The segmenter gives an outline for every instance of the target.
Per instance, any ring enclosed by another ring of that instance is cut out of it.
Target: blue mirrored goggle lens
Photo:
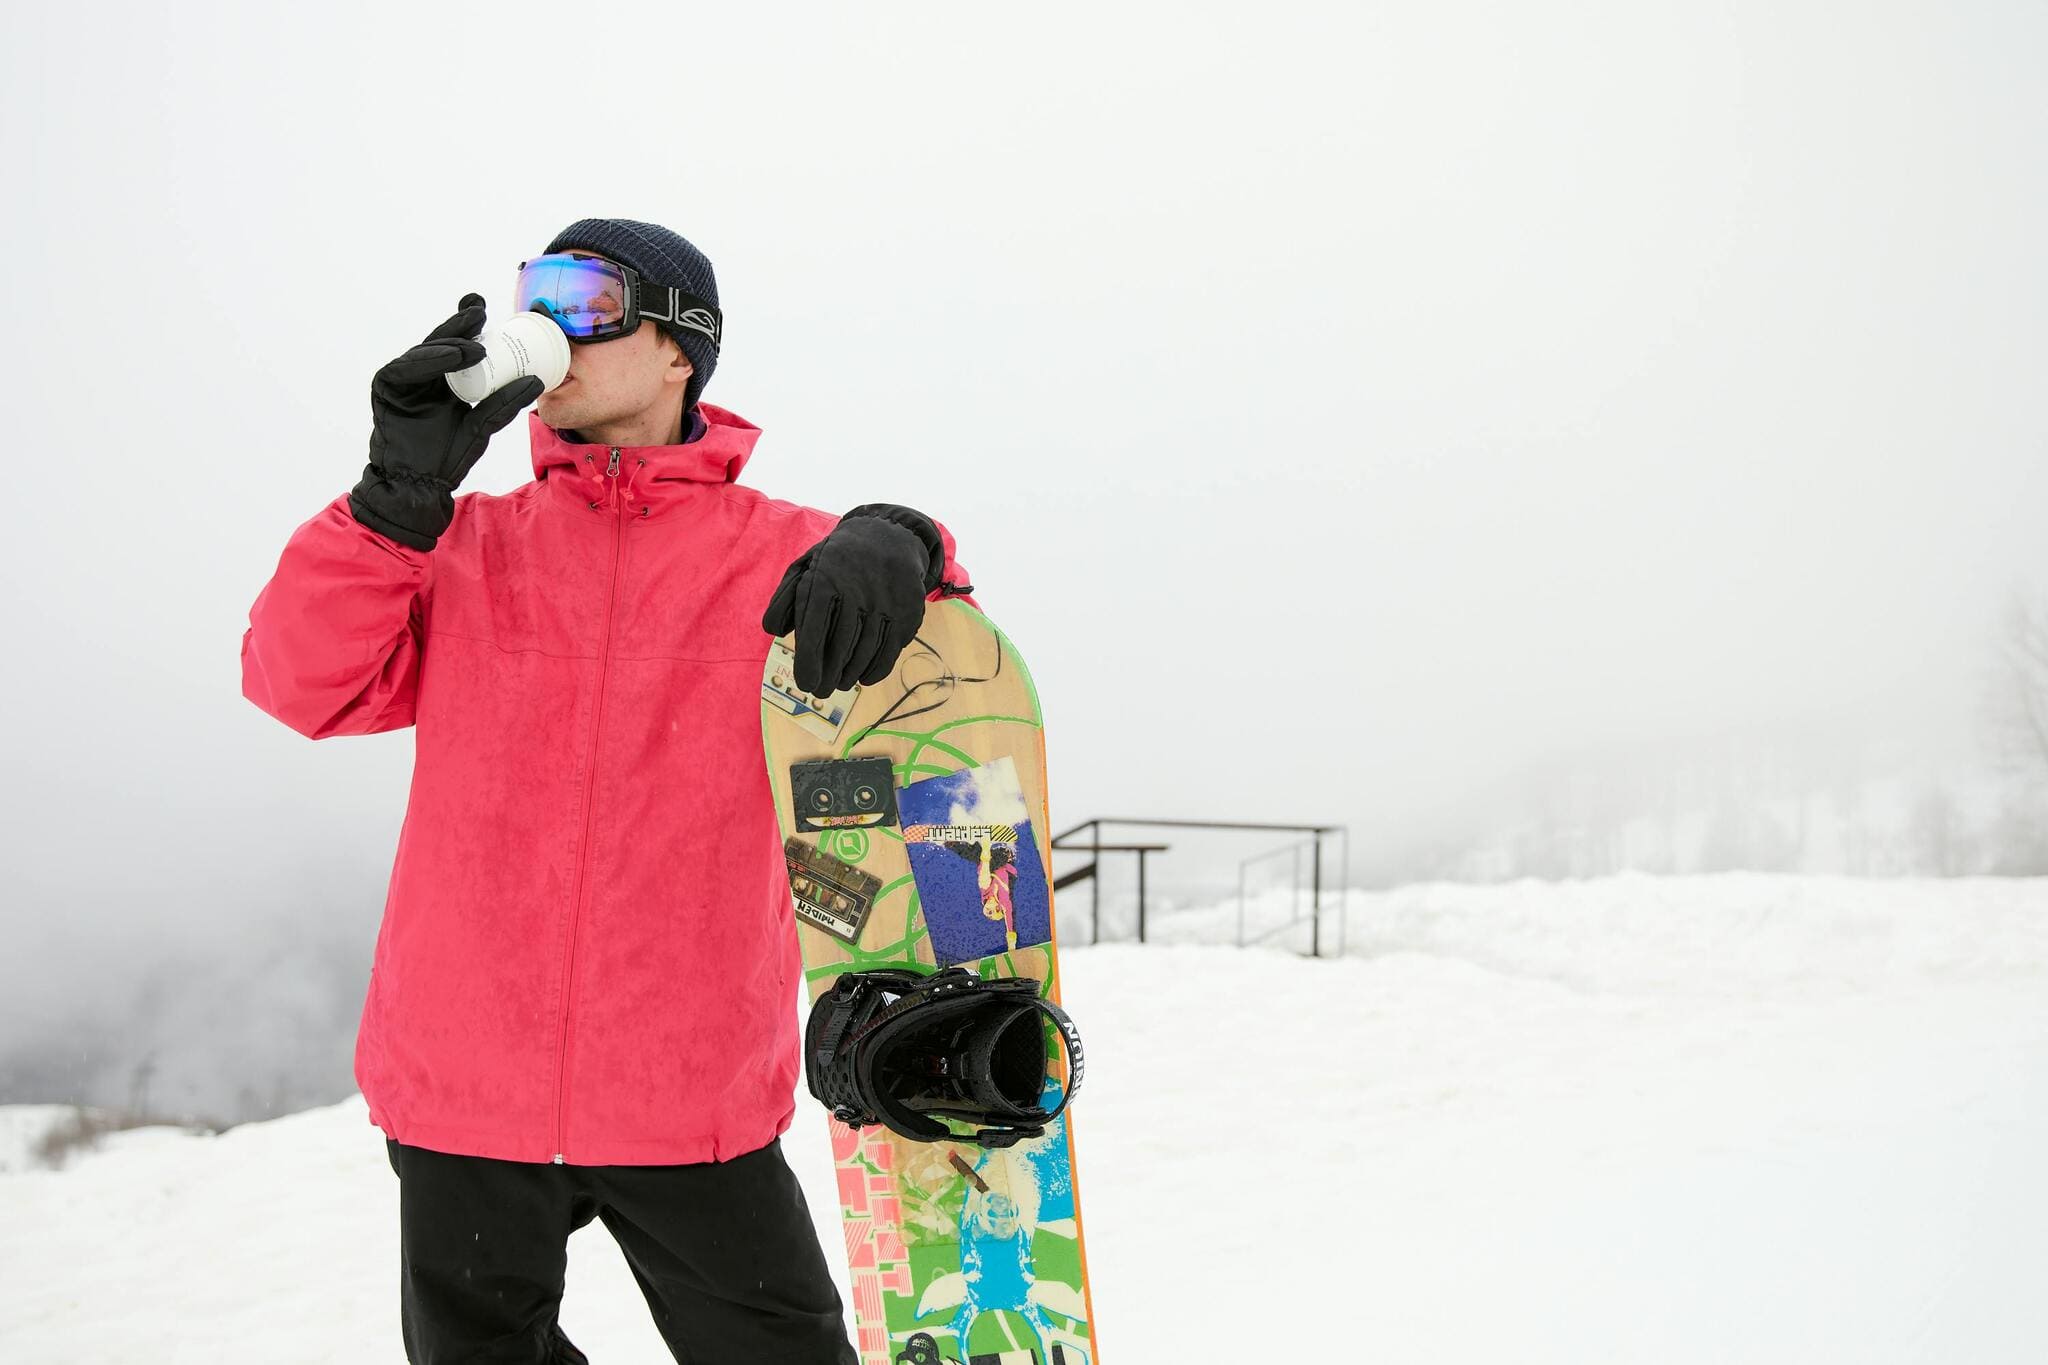
[[[612,265],[599,260],[557,252],[522,263],[515,300],[515,312],[526,312],[543,303],[569,337],[590,337],[621,329],[625,318],[626,288],[623,275]]]

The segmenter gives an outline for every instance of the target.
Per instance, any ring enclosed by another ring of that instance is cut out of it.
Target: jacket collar
[[[726,409],[701,401],[697,406],[703,429],[694,439],[677,444],[612,446],[582,442],[575,431],[559,431],[546,425],[535,411],[528,411],[533,473],[551,495],[586,516],[625,510],[638,519],[660,518],[666,510],[695,495],[702,486],[736,482],[761,434],[758,427]],[[614,449],[619,453],[616,478],[606,474]]]

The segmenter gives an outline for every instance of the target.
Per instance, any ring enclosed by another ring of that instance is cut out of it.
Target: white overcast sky
[[[1,88],[13,312],[3,333],[14,473],[6,504],[9,914],[69,933],[299,913],[310,880],[374,918],[404,802],[410,736],[307,743],[238,696],[238,634],[290,530],[354,481],[365,458],[368,378],[475,290],[508,307],[515,263],[581,215],[651,218],[684,233],[716,262],[730,336],[707,396],[765,428],[748,483],[834,512],[868,499],[913,503],[952,526],[985,607],[1025,650],[1046,699],[1055,825],[1105,813],[1354,821],[1374,839],[1539,755],[1844,709],[1892,725],[1936,725],[1965,707],[1999,596],[2046,570],[2048,9],[2037,3],[1469,4],[1431,4],[30,6],[10,17]],[[530,478],[523,421],[499,437],[467,486],[503,492]]]

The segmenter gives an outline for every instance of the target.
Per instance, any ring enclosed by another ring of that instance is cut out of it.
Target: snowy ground
[[[1108,1365],[1236,1361],[2005,1362],[2048,1357],[2048,881],[1879,882],[1734,875],[1413,889],[1353,897],[1345,961],[1190,944],[1069,950],[1067,997],[1090,1047],[1089,1085],[1076,1107],[1080,1185],[1103,1355]],[[0,1173],[0,1359],[91,1361],[397,1361],[396,1184],[359,1097],[208,1138],[155,1129],[115,1135],[64,1170]],[[564,1327],[599,1365],[667,1361],[628,1270],[599,1223],[572,1237]],[[821,1112],[806,1101],[787,1142],[830,1248],[838,1246]],[[1175,917],[1164,933],[1194,933],[1200,918]]]

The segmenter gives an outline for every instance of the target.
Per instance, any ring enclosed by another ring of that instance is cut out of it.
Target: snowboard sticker
[[[794,813],[799,831],[813,832],[836,828],[865,828],[898,823],[891,762],[885,755],[846,759],[814,760],[792,764],[790,773]]]
[[[796,721],[808,735],[827,743],[836,737],[852,707],[859,691],[857,686],[818,697],[804,691],[795,685],[794,650],[782,640],[772,641],[762,686],[763,704]]]
[[[1049,942],[1052,933],[1045,874],[1013,761],[1006,756],[991,763],[916,782],[900,790],[897,801],[905,842],[937,965],[943,967]]]
[[[785,841],[785,857],[794,901],[798,915],[848,943],[857,943],[880,884],[877,879],[792,836]]]

